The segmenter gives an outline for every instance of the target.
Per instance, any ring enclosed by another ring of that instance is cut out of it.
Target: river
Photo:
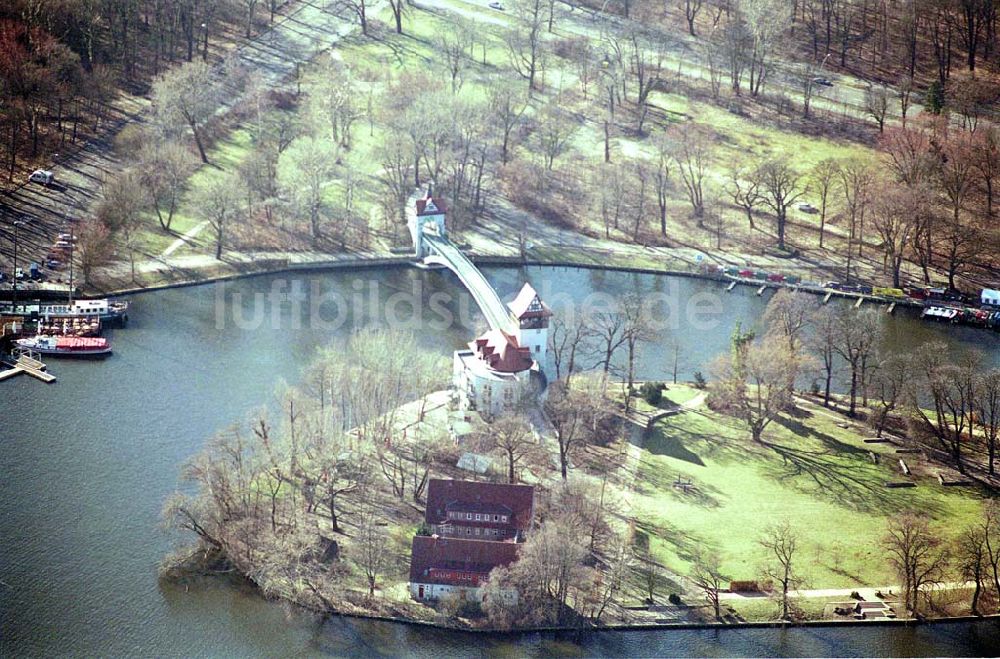
[[[592,633],[579,637],[534,634],[482,637],[361,620],[321,619],[288,606],[263,600],[250,589],[218,581],[190,587],[160,586],[156,566],[175,540],[159,527],[160,506],[177,485],[179,469],[208,436],[268,401],[279,378],[293,382],[318,347],[359,327],[395,324],[414,329],[422,345],[446,355],[469,340],[482,321],[448,272],[398,269],[300,275],[294,282],[281,275],[134,295],[129,327],[111,333],[116,354],[101,362],[49,361],[58,382],[48,386],[23,376],[0,385],[0,655],[171,656],[421,654],[438,656],[516,654],[536,655],[979,655],[1000,653],[1000,627],[995,623],[953,624],[916,628],[685,630]],[[665,377],[672,340],[680,341],[683,378],[726,347],[735,322],[753,324],[766,302],[747,287],[727,293],[716,282],[567,268],[485,269],[503,296],[511,296],[526,276],[560,314],[600,291],[615,297],[637,290],[667,309],[697,299],[710,318],[678,311],[679,325],[643,348],[641,377]],[[901,314],[885,318],[888,339],[901,349],[911,349],[927,338],[943,338],[953,350],[975,347],[1000,364],[1000,336],[982,331],[931,325]],[[300,301],[275,294],[298,286],[306,293]],[[437,314],[414,323],[414,309]]]

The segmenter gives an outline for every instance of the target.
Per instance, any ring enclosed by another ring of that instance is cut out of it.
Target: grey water
[[[411,321],[428,306],[455,319],[453,323],[410,322],[422,347],[445,356],[472,339],[484,322],[452,276],[446,272],[388,268],[298,275],[307,292],[305,305],[267,296],[280,284],[288,289],[289,276],[277,275],[134,295],[129,326],[110,335],[116,353],[104,361],[49,361],[58,382],[48,386],[24,376],[0,383],[0,656],[304,656],[323,655],[540,656],[987,655],[1000,654],[1000,625],[990,622],[901,627],[681,630],[480,636],[366,620],[316,616],[284,604],[266,601],[244,584],[219,579],[188,586],[162,585],[157,578],[157,564],[177,540],[160,527],[160,507],[177,486],[180,468],[210,436],[270,400],[279,379],[294,383],[317,349],[360,328]],[[726,293],[721,285],[698,280],[570,268],[486,269],[501,294],[510,297],[527,277],[559,313],[599,292],[617,299],[631,291],[656,298],[663,307],[682,306],[699,293],[719,309],[709,327],[679,311],[678,324],[641,349],[640,377],[667,378],[674,340],[679,342],[684,379],[726,347],[736,321],[753,326],[767,301],[745,288]],[[1000,364],[1000,336],[985,331],[928,324],[900,312],[885,318],[887,340],[897,349],[913,350],[930,337],[945,340],[951,350],[978,348],[992,364]],[[320,322],[311,322],[310,301],[323,300]]]

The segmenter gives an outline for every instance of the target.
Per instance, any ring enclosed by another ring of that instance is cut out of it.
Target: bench
[[[902,471],[904,475],[910,476],[911,474],[910,470],[906,464],[903,459],[899,459],[899,463],[901,470]]]

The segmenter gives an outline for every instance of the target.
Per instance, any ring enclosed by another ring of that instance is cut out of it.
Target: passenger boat
[[[101,322],[96,316],[86,317],[77,316],[73,317],[50,317],[37,319],[36,334],[52,336],[78,336],[82,337],[99,336],[101,332]]]
[[[111,353],[111,347],[107,339],[96,337],[65,337],[41,336],[19,339],[14,342],[17,346],[40,354],[61,357],[78,357],[105,356]]]
[[[64,318],[81,317],[95,318],[105,323],[127,323],[127,313],[129,306],[129,302],[125,300],[101,299],[95,300],[77,300],[70,302],[45,302],[37,301],[13,303],[8,301],[0,302],[0,315],[17,315],[32,319],[45,318]]]

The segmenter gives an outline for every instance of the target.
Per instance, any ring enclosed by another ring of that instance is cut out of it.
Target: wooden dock
[[[5,371],[0,372],[0,381],[13,377],[22,373],[29,375],[46,383],[51,383],[56,381],[56,377],[50,373],[46,372],[47,366],[39,360],[21,354],[14,363],[2,362],[11,368]]]

